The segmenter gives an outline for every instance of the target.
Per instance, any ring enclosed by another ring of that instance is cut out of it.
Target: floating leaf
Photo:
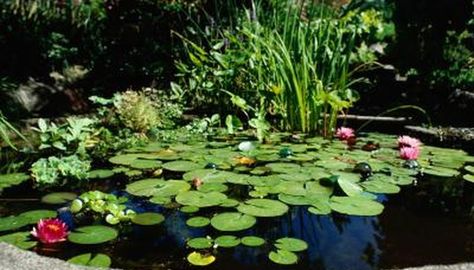
[[[111,263],[111,260],[109,256],[100,253],[95,256],[92,259],[92,254],[90,253],[85,253],[87,254],[83,254],[70,258],[67,262],[72,264],[81,265],[100,268],[106,268],[110,267]]]
[[[188,226],[195,227],[204,227],[210,224],[210,220],[209,218],[197,216],[198,217],[193,217],[187,220],[186,223]]]
[[[69,233],[68,240],[73,243],[80,244],[98,244],[107,242],[117,238],[118,232],[113,228],[105,226],[99,225],[95,225],[93,226],[87,226],[78,228],[74,231]]]
[[[469,172],[469,173],[474,174],[474,166],[469,165],[464,168],[464,169]]]
[[[89,171],[89,178],[94,179],[103,179],[108,178],[114,175],[116,173],[112,170],[104,169],[95,169],[97,170],[93,170]]]
[[[180,211],[184,213],[194,213],[199,211],[199,207],[193,206],[184,206],[180,208]]]
[[[238,211],[242,213],[258,217],[273,217],[280,216],[286,213],[289,209],[287,205],[281,202],[275,200],[265,199],[250,199],[240,204],[237,208]]]
[[[240,239],[234,236],[230,235],[224,235],[216,238],[214,242],[220,247],[229,248],[237,246],[241,243]]]
[[[202,253],[195,252],[191,252],[187,257],[188,262],[194,265],[199,266],[205,266],[209,265],[215,261],[215,257],[214,256],[209,254],[205,255],[200,254]]]
[[[29,224],[30,224],[30,220],[28,217],[20,216],[7,216],[9,217],[4,217],[0,218],[0,232],[5,231],[14,230],[25,226]]]
[[[400,188],[396,185],[386,182],[378,180],[374,180],[372,181],[366,181],[360,185],[366,190],[366,191],[375,193],[379,193],[394,194],[400,192]]]
[[[379,215],[383,210],[384,206],[378,202],[367,199],[360,197],[341,197],[333,196],[330,200],[330,205],[331,209],[337,212],[350,215],[365,216],[372,216]]]
[[[5,188],[7,188],[13,186],[18,185],[30,179],[30,176],[24,173],[14,173],[10,174],[6,174],[0,175],[0,191],[1,191]]]
[[[252,216],[240,213],[234,212],[227,212],[225,213],[221,213],[214,216],[211,220],[211,225],[216,229],[222,231],[238,231],[247,229],[255,225],[256,221],[256,218]]]
[[[299,239],[286,237],[284,238],[277,239],[275,245],[278,249],[290,251],[295,252],[303,251],[307,249],[308,247],[307,243],[304,241]]]
[[[168,197],[173,196],[183,191],[186,191],[190,189],[190,184],[184,181],[180,180],[171,180],[155,179],[151,178],[137,181],[127,185],[126,190],[129,193],[136,196],[143,196],[147,197],[151,196],[162,197]]]
[[[51,193],[46,195],[41,198],[41,202],[47,204],[64,204],[75,199],[77,196],[77,194],[68,192],[54,192],[56,193]]]
[[[33,210],[22,213],[17,217],[23,217],[28,219],[30,224],[36,224],[39,220],[43,219],[54,218],[57,216],[57,212],[56,211],[48,210]]]
[[[254,236],[246,236],[241,239],[241,243],[246,246],[253,247],[261,246],[261,245],[265,244],[265,240],[263,238]]]
[[[187,244],[189,247],[197,249],[204,249],[209,248],[213,246],[213,241],[210,239],[203,237],[197,237],[199,238],[194,238],[188,241]]]
[[[220,183],[205,183],[197,188],[201,192],[206,192],[204,193],[211,192],[223,192],[227,191],[228,187],[224,184]]]
[[[177,202],[183,205],[190,205],[195,206],[200,208],[220,205],[222,203],[228,198],[225,194],[217,192],[212,192],[206,193],[198,191],[185,191],[187,192],[182,192],[177,195],[175,199]]]
[[[363,193],[363,188],[359,185],[358,184],[346,179],[346,178],[339,177],[337,181],[337,182],[346,195],[351,196],[361,196],[362,191]]]
[[[145,169],[143,170],[150,169],[156,169],[161,168],[162,162],[154,160],[142,159],[135,159],[130,163],[130,167],[137,169]]]
[[[459,175],[459,171],[453,169],[440,167],[428,166],[430,167],[424,167],[423,169],[423,173],[426,174],[434,176],[443,177],[453,177]]]
[[[269,259],[274,262],[278,264],[287,265],[296,264],[298,260],[298,259],[297,255],[290,251],[284,250],[278,250],[275,252],[276,251],[271,251],[269,254]]]
[[[37,243],[36,241],[31,241],[29,237],[30,237],[31,233],[29,232],[16,232],[14,233],[1,236],[0,237],[0,242],[4,242],[15,246],[21,249],[29,249],[34,247],[38,244]]]
[[[187,172],[203,168],[204,166],[200,164],[189,161],[172,161],[163,164],[163,168],[170,171],[179,172]]]
[[[281,173],[298,172],[301,168],[301,166],[297,164],[293,163],[270,163],[265,166],[268,167],[274,172],[277,173]]]
[[[308,208],[308,211],[313,214],[318,215],[325,215],[330,214],[331,210],[328,199],[315,199],[317,200],[312,200],[312,206]]]
[[[465,174],[467,175],[463,175],[463,179],[470,182],[474,183],[474,175],[470,174]]]
[[[165,218],[162,214],[151,212],[146,212],[144,213],[136,214],[131,220],[134,224],[146,226],[157,225],[161,223],[165,220]]]

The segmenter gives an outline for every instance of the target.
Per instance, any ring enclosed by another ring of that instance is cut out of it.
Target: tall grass
[[[13,133],[25,141],[28,142],[28,140],[11,124],[10,124],[0,111],[0,145],[2,142],[15,149],[16,149],[15,145],[13,143],[10,138],[10,134]]]

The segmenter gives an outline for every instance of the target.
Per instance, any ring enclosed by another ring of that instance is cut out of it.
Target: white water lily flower
[[[242,142],[238,145],[238,149],[241,151],[250,151],[254,149],[255,149],[255,147],[252,142],[248,141],[243,141],[245,142]]]

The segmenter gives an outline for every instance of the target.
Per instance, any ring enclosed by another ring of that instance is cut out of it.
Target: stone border
[[[95,268],[77,266],[69,264],[59,259],[41,256],[33,252],[25,251],[5,243],[0,243],[0,269],[3,270],[93,270],[98,268]],[[465,264],[443,265],[437,265],[420,267],[410,268],[406,268],[403,270],[474,270],[474,263],[463,263]]]

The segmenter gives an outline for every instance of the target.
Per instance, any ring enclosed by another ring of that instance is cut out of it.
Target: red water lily
[[[66,224],[62,220],[58,219],[43,219],[38,222],[36,227],[30,233],[35,237],[41,242],[45,244],[50,244],[65,241],[68,233],[68,228]]]
[[[416,160],[418,157],[420,153],[420,149],[417,147],[402,147],[400,150],[400,157],[405,160]]]
[[[422,145],[421,144],[420,140],[413,138],[409,136],[399,136],[397,142],[398,140],[398,144],[399,148],[406,147],[418,148]]]

